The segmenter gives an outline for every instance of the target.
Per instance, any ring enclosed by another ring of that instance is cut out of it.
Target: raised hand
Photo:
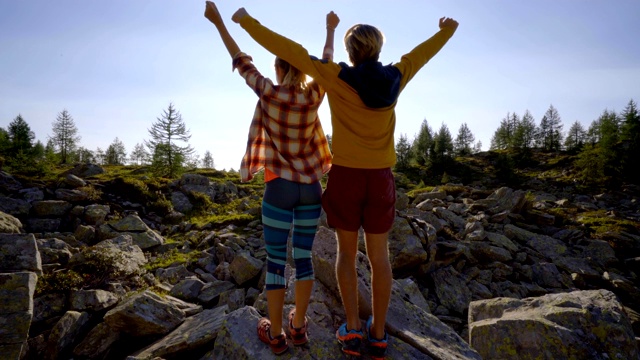
[[[447,28],[451,28],[454,30],[456,30],[459,24],[456,20],[452,19],[453,18],[441,17],[439,21],[439,25],[440,29]]]
[[[243,7],[239,9],[232,15],[232,21],[236,22],[234,23],[239,23],[242,18],[249,15],[247,11],[246,11],[244,7]]]
[[[222,23],[222,19],[218,10],[215,4],[211,1],[206,1],[205,4],[205,9],[204,16],[214,24],[218,24]]]
[[[334,30],[336,29],[340,21],[339,17],[332,11],[326,15],[326,23],[327,29]]]

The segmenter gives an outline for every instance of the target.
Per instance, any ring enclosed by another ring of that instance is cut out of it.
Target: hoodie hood
[[[381,63],[376,61],[368,61],[354,67],[342,62],[338,64],[342,67],[338,77],[356,90],[359,96],[365,105],[372,108],[383,108],[392,105],[398,98],[400,89],[401,73],[398,68],[390,64],[385,66]]]

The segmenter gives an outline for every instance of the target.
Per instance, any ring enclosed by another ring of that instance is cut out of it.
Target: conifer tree
[[[432,130],[429,125],[426,119],[424,119],[421,125],[420,130],[418,134],[414,140],[412,144],[412,150],[416,160],[420,165],[424,165],[428,162],[433,145],[433,139]]]
[[[535,144],[536,128],[535,121],[532,115],[529,110],[526,110],[524,114],[518,123],[515,130],[514,139],[514,146],[520,149],[527,150],[533,148]]]
[[[461,156],[470,155],[472,152],[472,146],[475,140],[474,136],[466,123],[463,123],[460,127],[454,144],[454,148],[457,155]]]
[[[144,142],[152,155],[152,165],[153,171],[156,175],[161,176],[173,177],[179,173],[182,169],[185,161],[194,151],[188,143],[191,136],[180,114],[174,107],[171,102],[167,109],[163,111],[163,115],[156,120],[148,131],[152,139]],[[187,145],[178,145],[183,142]]]
[[[567,151],[572,151],[579,150],[583,147],[586,142],[587,134],[580,122],[576,120],[571,126],[569,130],[565,139],[564,146]]]
[[[51,137],[55,146],[58,151],[59,157],[62,164],[66,164],[70,160],[70,156],[76,148],[81,138],[81,137],[77,135],[78,131],[73,119],[66,109],[59,113],[53,124],[52,130],[53,134]]]
[[[563,136],[562,131],[563,126],[558,111],[551,104],[549,108],[545,113],[542,119],[539,127],[538,142],[543,150],[548,151],[556,151],[560,150]]]
[[[206,150],[203,157],[202,162],[202,164],[203,168],[210,169],[214,168],[214,161],[211,152],[208,150]]]
[[[137,143],[134,147],[133,151],[131,152],[130,159],[134,164],[138,165],[142,165],[146,163],[148,158],[149,158],[149,153],[148,153],[143,145],[139,143]]]
[[[126,154],[127,156],[125,145],[117,136],[111,144],[110,144],[105,153],[106,159],[106,163],[109,165],[123,165],[126,160]]]
[[[35,139],[35,135],[21,115],[19,115],[8,125],[8,133],[11,144],[11,151],[15,154],[19,153],[30,154],[31,150],[33,146],[33,140]]]
[[[399,139],[395,147],[397,161],[395,167],[400,171],[408,168],[410,164],[412,157],[411,145],[408,140],[406,134],[401,134]]]

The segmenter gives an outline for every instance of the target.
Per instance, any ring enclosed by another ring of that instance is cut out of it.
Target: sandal
[[[257,332],[259,338],[263,343],[267,344],[275,355],[280,355],[287,351],[289,347],[286,341],[286,336],[282,333],[274,338],[271,337],[270,333],[271,323],[269,319],[264,317],[258,321]]]

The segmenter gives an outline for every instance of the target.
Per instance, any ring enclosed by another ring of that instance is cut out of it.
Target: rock
[[[106,271],[107,278],[114,280],[122,278],[127,278],[128,276],[141,273],[141,266],[147,263],[146,257],[140,248],[132,243],[132,238],[128,235],[123,235],[113,239],[103,241],[93,246],[85,248],[72,256],[69,262],[70,267],[84,265],[88,261],[100,261],[98,265],[102,268],[109,269]]]
[[[474,258],[484,262],[492,262],[496,261],[505,262],[511,261],[513,258],[510,252],[503,248],[491,245],[489,243],[482,241],[468,241],[467,244]]]
[[[26,228],[28,232],[35,233],[49,233],[56,232],[60,229],[61,223],[61,218],[28,218],[26,221]]]
[[[15,345],[21,347],[26,343],[33,315],[33,295],[35,290],[37,277],[33,272],[17,272],[13,273],[0,273],[0,347],[11,346]]]
[[[196,278],[190,278],[179,281],[176,285],[171,288],[170,294],[175,297],[188,301],[196,300],[202,288],[205,284],[204,282]]]
[[[228,281],[216,281],[214,282],[206,283],[201,289],[198,296],[198,300],[203,303],[207,304],[211,303],[223,293],[230,290],[235,288],[234,284]]]
[[[86,182],[82,179],[79,177],[72,174],[67,174],[64,179],[64,183],[72,188],[77,188],[86,186]]]
[[[183,322],[185,318],[185,313],[174,304],[164,299],[160,296],[150,291],[145,291],[141,293],[135,294],[124,300],[114,308],[108,311],[104,317],[104,321],[112,328],[117,331],[125,332],[134,336],[159,335],[167,334]]]
[[[537,358],[564,359],[637,359],[639,355],[636,341],[628,318],[614,294],[606,290],[592,290],[547,295],[537,298],[516,299],[508,298],[499,298],[472,302],[469,311],[469,343],[486,359],[533,359]]]
[[[241,288],[242,289],[232,289],[224,292],[220,294],[220,298],[217,306],[224,306],[228,307],[229,311],[234,311],[244,306],[245,304],[245,290]]]
[[[193,208],[193,206],[189,200],[189,199],[184,193],[177,191],[171,193],[171,202],[175,210],[181,213],[185,213],[191,211]]]
[[[89,194],[83,191],[76,189],[56,189],[55,194],[57,199],[69,202],[81,202],[89,199]]]
[[[94,242],[95,238],[96,230],[93,226],[85,225],[79,225],[74,232],[74,237],[79,241],[86,244],[91,244]]]
[[[71,306],[72,310],[83,311],[85,310],[94,312],[103,310],[109,308],[118,302],[118,296],[108,291],[97,289],[90,290],[78,290],[71,293]]]
[[[113,238],[122,235],[127,235],[131,236],[133,243],[144,250],[164,243],[164,238],[150,228],[136,215],[131,214],[120,220],[112,221],[102,225],[98,229],[98,238],[103,240]]]
[[[215,340],[229,310],[225,306],[207,310],[196,315],[186,318],[181,325],[166,336],[161,339],[129,357],[128,360],[145,359],[152,359],[156,357],[175,358],[180,358],[180,355],[186,352],[193,351],[211,343]]]
[[[0,211],[0,233],[11,233],[20,234],[22,227],[22,223],[16,218],[9,214]]]
[[[61,200],[44,200],[42,201],[36,201],[32,203],[32,210],[34,214],[39,217],[61,217],[67,214],[69,210],[71,210],[72,206],[69,202]]]
[[[61,240],[54,238],[50,239],[39,239],[36,241],[41,258],[42,264],[51,264],[58,263],[62,265],[66,265],[71,257],[72,255],[71,251],[71,247]]]
[[[33,234],[4,234],[0,233],[0,272],[9,271],[31,271],[37,274],[42,274],[42,264],[40,254],[37,247],[36,240]]]
[[[537,234],[517,227],[508,223],[504,228],[505,235],[511,239],[515,239],[520,242],[537,251],[542,255],[550,259],[555,259],[564,255],[568,250],[565,244],[560,241],[549,236]]]
[[[157,268],[155,275],[161,282],[165,282],[173,285],[177,284],[184,279],[190,278],[194,277],[194,274],[188,270],[183,264],[179,265],[173,266],[166,268]]]
[[[408,207],[409,203],[409,199],[407,195],[404,192],[400,191],[396,191],[396,200],[395,205],[396,209],[400,211],[404,210]]]
[[[70,174],[75,175],[81,178],[85,178],[96,175],[104,173],[105,170],[101,167],[97,165],[93,164],[77,164],[74,168],[69,170],[62,175]]]
[[[30,203],[24,200],[7,197],[0,195],[0,213],[4,213],[15,216],[24,216],[28,215],[31,207]]]
[[[458,231],[463,231],[466,225],[466,221],[461,217],[443,207],[435,207],[433,210],[434,214],[441,219],[446,221],[449,225],[449,226],[454,228]]]
[[[460,314],[463,314],[466,310],[471,300],[471,293],[467,286],[467,282],[463,275],[457,272],[453,267],[449,266],[437,270],[430,275],[433,280],[435,285],[435,291],[441,304],[447,308]]]
[[[120,333],[114,330],[104,322],[101,322],[93,328],[81,342],[74,348],[73,353],[76,356],[80,358],[87,358],[101,360],[108,359],[113,346],[120,338]]]
[[[229,269],[234,280],[238,285],[241,285],[252,279],[259,274],[265,264],[262,261],[255,258],[250,255],[249,252],[239,252],[230,264]]]
[[[393,271],[400,271],[414,268],[427,260],[428,254],[424,249],[421,240],[413,233],[413,229],[409,224],[406,219],[397,216],[389,233],[389,257]]]
[[[68,356],[72,350],[74,345],[84,334],[89,318],[89,314],[85,312],[67,311],[56,324],[49,335],[47,343],[47,350],[45,353],[45,360],[54,360],[68,358]]]
[[[16,192],[22,189],[22,184],[11,175],[8,173],[0,170],[0,192],[7,193]]]
[[[104,221],[106,217],[110,212],[110,206],[106,205],[97,204],[93,204],[85,207],[83,217],[85,222],[89,225],[101,225]]]
[[[36,323],[47,320],[56,316],[62,315],[65,311],[67,306],[67,295],[51,293],[42,295],[34,299],[33,311],[34,313],[33,318],[33,322]]]
[[[40,189],[36,187],[34,188],[29,188],[20,190],[18,193],[22,195],[23,199],[29,203],[31,203],[35,201],[39,201],[44,200],[44,192]]]

